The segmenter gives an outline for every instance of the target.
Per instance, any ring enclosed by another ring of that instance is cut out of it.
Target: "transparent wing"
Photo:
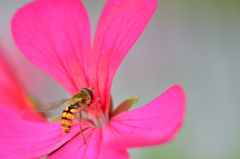
[[[62,104],[70,100],[72,98],[68,99],[64,99],[60,101],[55,102],[40,106],[34,109],[35,112],[41,112],[53,110],[60,107],[61,105],[62,107]]]

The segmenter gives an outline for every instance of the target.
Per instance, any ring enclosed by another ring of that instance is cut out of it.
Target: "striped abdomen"
[[[67,105],[64,110],[62,114],[62,118],[61,122],[62,124],[62,128],[65,133],[69,133],[72,127],[73,121],[74,121],[74,117],[76,114],[77,113],[81,110],[80,109],[78,106],[74,105]]]

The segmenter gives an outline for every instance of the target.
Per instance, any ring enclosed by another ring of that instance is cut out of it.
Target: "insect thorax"
[[[76,105],[80,104],[82,105],[86,105],[90,102],[91,98],[87,92],[82,89],[77,93],[75,94],[69,102],[70,105]]]

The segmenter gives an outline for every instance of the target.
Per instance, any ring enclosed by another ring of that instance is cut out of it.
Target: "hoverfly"
[[[84,145],[86,145],[86,142],[83,133],[81,125],[82,111],[87,111],[86,107],[91,105],[95,103],[96,102],[92,102],[93,98],[93,94],[92,89],[94,89],[94,86],[93,88],[89,87],[90,88],[83,88],[78,92],[71,98],[70,99],[66,99],[59,101],[51,103],[35,108],[34,112],[43,112],[53,110],[61,106],[62,106],[62,104],[68,101],[68,104],[63,111],[61,119],[62,128],[64,133],[60,141],[62,140],[65,134],[65,133],[69,133],[71,130],[75,115],[78,113],[80,114],[80,132],[84,141]]]

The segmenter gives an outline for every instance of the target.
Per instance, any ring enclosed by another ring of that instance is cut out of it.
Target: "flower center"
[[[93,114],[91,116],[91,121],[90,121],[94,126],[95,127],[103,127],[103,125],[109,122],[109,116],[107,116],[103,113],[101,108],[102,106],[101,102],[99,101],[97,101],[97,104],[93,106],[92,107],[92,111],[88,111]]]

